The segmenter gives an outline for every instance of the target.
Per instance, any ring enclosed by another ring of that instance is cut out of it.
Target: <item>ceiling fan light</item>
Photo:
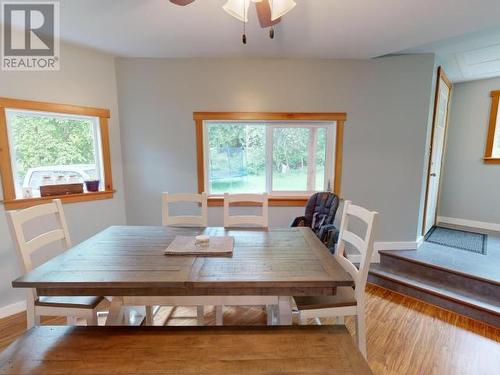
[[[251,2],[250,0],[229,0],[223,5],[223,9],[230,15],[239,20],[243,22],[248,22],[248,12],[249,6]]]
[[[291,0],[269,0],[271,8],[271,20],[273,21],[283,16],[294,8],[296,5],[295,1]]]

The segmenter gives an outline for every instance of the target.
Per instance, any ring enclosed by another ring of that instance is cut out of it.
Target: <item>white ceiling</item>
[[[418,46],[491,27],[500,26],[500,0],[296,0],[297,5],[277,27],[275,40],[269,40],[267,31],[259,28],[255,10],[251,6],[250,21],[247,26],[248,45],[241,44],[242,24],[221,9],[226,0],[198,0],[185,7],[175,6],[167,0],[65,0],[61,3],[61,33],[62,39],[121,56],[144,57],[284,57],[369,58],[402,51]]]
[[[438,63],[443,66],[448,77],[454,82],[460,82],[495,77],[500,76],[500,27],[490,29],[422,46],[405,51],[405,53],[412,53],[431,52],[436,54]]]

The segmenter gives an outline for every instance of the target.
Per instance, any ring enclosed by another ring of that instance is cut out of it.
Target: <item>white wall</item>
[[[117,192],[112,200],[107,200],[69,204],[64,206],[73,242],[78,243],[110,225],[125,223],[125,213],[120,138],[116,89],[116,80],[114,59],[110,56],[74,46],[63,44],[61,50],[61,70],[56,72],[12,72],[0,71],[0,96],[14,98],[107,108],[111,110],[110,134],[113,180]],[[11,281],[21,274],[10,235],[4,207],[0,204],[0,308],[25,298],[24,293],[11,287]]]
[[[129,224],[160,224],[160,191],[195,192],[197,187],[196,165],[195,130],[192,115],[193,111],[273,111],[296,112],[347,112],[344,152],[343,196],[362,205],[381,212],[376,241],[415,241],[418,227],[425,153],[429,121],[429,109],[433,94],[434,57],[430,55],[414,55],[389,57],[365,61],[343,60],[168,59],[118,59],[116,64],[126,191],[127,217]],[[303,208],[288,207],[270,209],[271,226],[286,226],[293,217],[303,212]],[[220,225],[222,221],[221,208],[211,208],[209,217],[211,225]]]
[[[443,175],[439,212],[439,216],[460,219],[490,223],[500,224],[499,194],[500,186],[500,165],[485,165],[483,159],[488,129],[491,104],[490,91],[500,89],[500,78],[483,80],[456,84],[453,93]]]

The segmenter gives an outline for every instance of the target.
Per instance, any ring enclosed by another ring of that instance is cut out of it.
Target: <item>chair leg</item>
[[[317,325],[321,325],[321,321],[319,317],[315,317],[314,319]]]
[[[359,349],[366,360],[367,358],[366,337],[365,318],[364,305],[358,306],[356,318],[356,341]]]
[[[27,311],[26,309],[27,317],[27,329],[31,329],[32,328],[36,325],[36,326],[40,325],[40,317],[36,315],[35,307],[34,303],[34,299],[30,290],[28,293],[26,302],[27,306]]]
[[[200,305],[198,306],[197,307],[197,325],[199,326],[203,326],[204,324],[204,305]]]
[[[266,305],[267,323],[268,327],[269,326],[273,325],[274,316],[274,312],[273,305]]]
[[[146,315],[146,324],[147,326],[151,326],[154,325],[153,316],[153,310],[152,306],[148,305],[146,307],[145,305]]]
[[[222,326],[223,324],[223,306],[221,305],[217,305],[216,307],[215,305],[216,321],[216,325],[218,326]]]
[[[273,325],[278,325],[279,315],[278,309],[278,305],[274,305],[272,306],[273,320]]]

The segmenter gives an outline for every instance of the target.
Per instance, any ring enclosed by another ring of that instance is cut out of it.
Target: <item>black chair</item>
[[[339,206],[340,200],[336,194],[328,192],[320,192],[312,195],[308,201],[305,211],[305,215],[296,218],[291,222],[291,227],[309,227],[315,232],[318,237],[330,250],[333,253],[338,239],[339,231],[334,224],[336,213]]]

